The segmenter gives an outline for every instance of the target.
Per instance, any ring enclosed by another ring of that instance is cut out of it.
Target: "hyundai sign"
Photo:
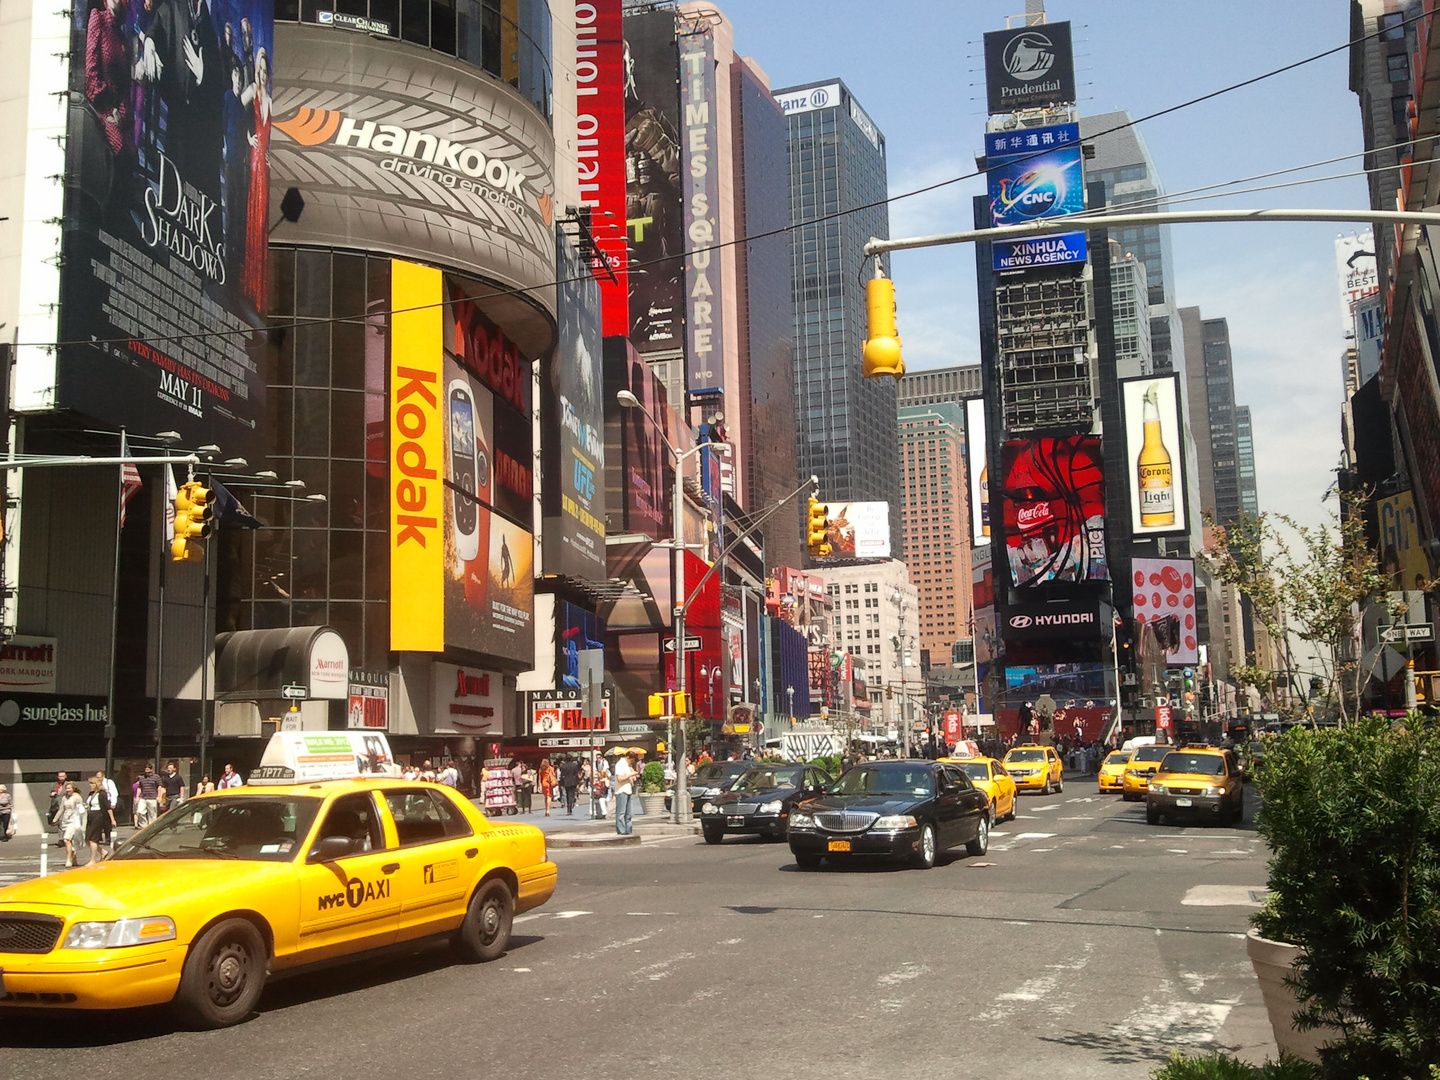
[[[996,272],[1030,269],[1085,262],[1088,256],[1086,233],[1078,232],[1027,238],[1013,241],[996,241],[992,244],[993,268]]]

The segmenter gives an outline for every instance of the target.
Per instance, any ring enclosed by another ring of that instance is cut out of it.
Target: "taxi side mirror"
[[[331,862],[351,854],[354,848],[354,842],[351,838],[342,836],[327,836],[318,841],[311,850],[308,861],[314,863]]]

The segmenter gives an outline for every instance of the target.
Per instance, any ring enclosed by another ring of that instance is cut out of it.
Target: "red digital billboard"
[[[1051,583],[1109,579],[1106,553],[1104,485],[1100,438],[1088,435],[1009,441],[1003,447],[1002,496],[1006,546],[1012,580],[1016,588]]]

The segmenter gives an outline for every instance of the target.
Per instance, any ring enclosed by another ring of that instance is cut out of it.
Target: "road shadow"
[[[782,873],[832,873],[873,874],[902,872],[921,869],[907,862],[897,861],[894,857],[881,855],[852,855],[838,861],[826,857],[816,868],[803,868],[793,862],[780,866],[777,870]],[[934,869],[941,869],[966,860],[970,856],[962,849],[937,852]]]
[[[1167,1062],[1173,1050],[1181,1049],[1206,1053],[1233,1052],[1239,1048],[1211,1041],[1213,1031],[1209,1025],[1201,1026],[1180,1022],[1155,1031],[1153,1035],[1143,1037],[1113,1033],[1073,1032],[1058,1036],[1036,1036],[1041,1041],[1095,1053],[1107,1065],[1153,1065]]]
[[[428,943],[317,966],[293,975],[277,975],[267,984],[255,1013],[241,1023],[249,1023],[258,1017],[377,986],[401,983],[453,966],[489,966],[458,964],[444,942]],[[108,1012],[53,1009],[20,1009],[0,1011],[0,1047],[36,1049],[90,1048],[137,1043],[187,1030],[176,1023],[167,1006],[157,1006]],[[505,956],[510,956],[545,939],[540,935],[513,935]]]

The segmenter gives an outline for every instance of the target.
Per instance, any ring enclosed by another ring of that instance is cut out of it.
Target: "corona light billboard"
[[[1189,527],[1185,494],[1184,449],[1180,415],[1179,376],[1173,374],[1121,380],[1122,402],[1126,443],[1126,474],[1128,478],[1132,533],[1137,536],[1185,535]]]

